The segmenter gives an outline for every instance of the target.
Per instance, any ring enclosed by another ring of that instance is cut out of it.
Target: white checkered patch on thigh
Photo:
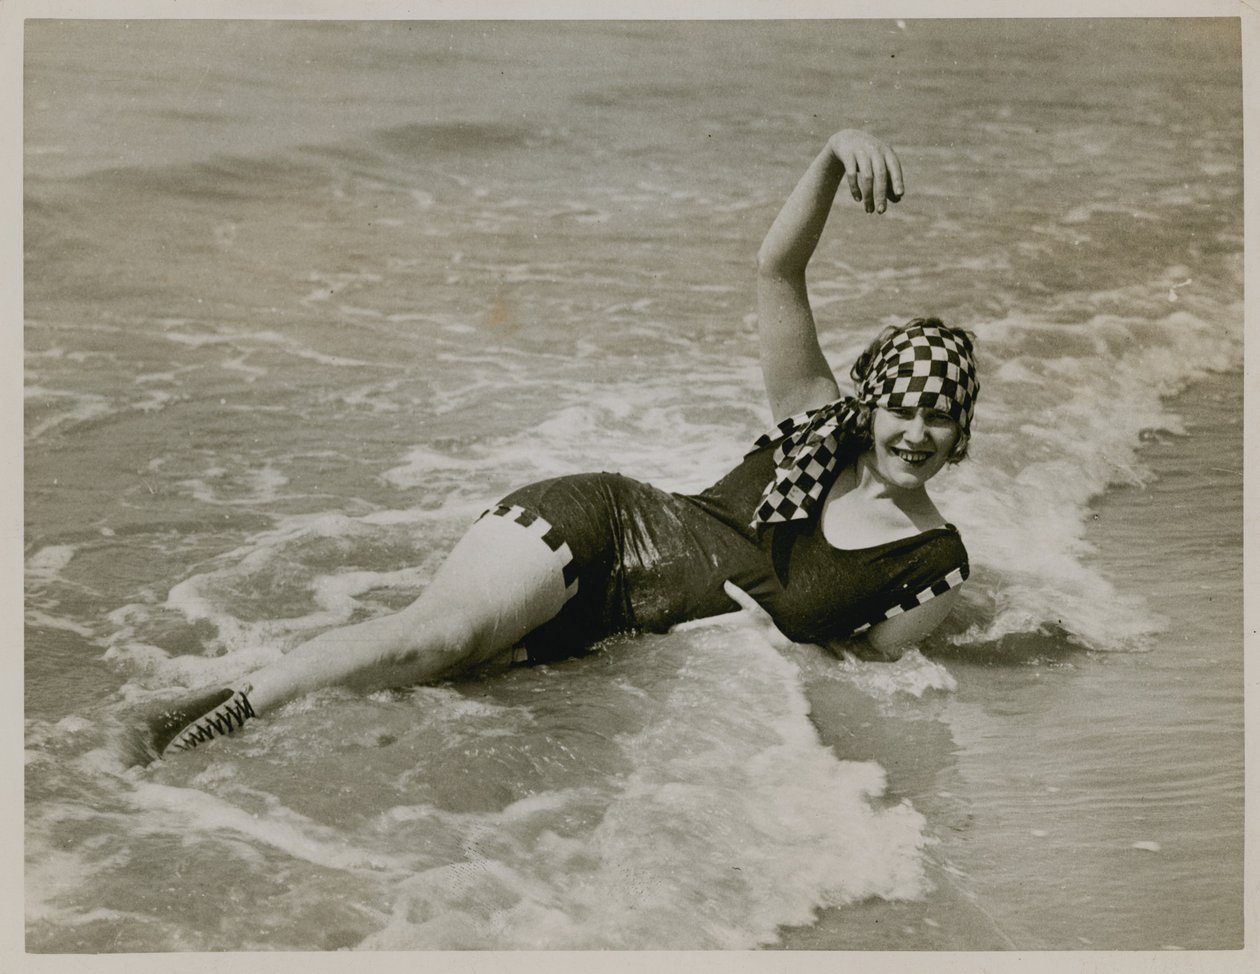
[[[578,592],[578,582],[577,571],[569,545],[559,536],[559,532],[546,520],[519,506],[501,505],[483,513],[482,518],[488,515],[504,518],[517,524],[542,540],[555,555],[564,580],[566,602]]]
[[[570,547],[560,536],[558,531],[545,519],[517,505],[500,505],[483,513],[481,517],[491,516],[503,518],[520,526],[544,542],[555,556],[557,568],[562,572],[566,603],[576,595],[579,585],[577,570]],[[513,666],[529,666],[530,660],[527,648],[519,645],[514,648],[511,662]]]

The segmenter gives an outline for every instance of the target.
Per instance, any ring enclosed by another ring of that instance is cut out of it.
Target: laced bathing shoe
[[[216,737],[232,734],[255,714],[246,694],[253,688],[246,683],[241,689],[224,688],[196,693],[165,705],[158,711],[144,718],[141,726],[134,729],[129,738],[121,742],[124,760],[131,766],[146,765],[159,758],[168,750],[188,751]]]

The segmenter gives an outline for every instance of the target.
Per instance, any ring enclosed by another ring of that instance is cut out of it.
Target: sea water
[[[1237,20],[505,23],[29,22],[25,29],[26,946],[36,952],[381,948],[1231,948],[1242,943],[1241,353],[1242,349],[1241,92]],[[134,705],[254,670],[316,632],[402,607],[417,595],[469,521],[514,485],[565,472],[612,468],[674,490],[700,489],[734,463],[769,420],[757,367],[751,262],[778,205],[832,130],[864,126],[899,148],[908,196],[879,220],[842,200],[810,270],[822,344],[839,374],[881,325],[932,312],[976,332],[984,377],[971,460],[940,475],[936,500],[965,537],[974,569],[961,608],[940,633],[894,665],[861,664],[784,642],[747,615],[662,636],[615,637],[583,660],[366,695],[331,689],[296,702],[231,738],[141,772],[121,773],[104,742]]]

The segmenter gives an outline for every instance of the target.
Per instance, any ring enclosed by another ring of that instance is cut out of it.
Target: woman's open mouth
[[[911,465],[920,465],[930,459],[934,454],[930,451],[918,451],[902,449],[894,447],[890,447],[890,452],[904,462]]]

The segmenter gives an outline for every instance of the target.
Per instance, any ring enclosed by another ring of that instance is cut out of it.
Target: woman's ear
[[[953,464],[961,462],[967,455],[969,443],[969,434],[965,433],[960,430],[958,439],[950,453],[947,462]]]

